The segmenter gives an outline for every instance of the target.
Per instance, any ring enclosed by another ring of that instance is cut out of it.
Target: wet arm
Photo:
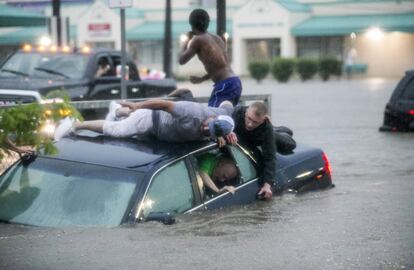
[[[213,181],[212,180],[208,174],[203,171],[199,171],[201,177],[205,186],[206,186],[211,190],[216,193],[219,193],[220,191]]]
[[[155,99],[153,100],[149,100],[141,102],[134,102],[136,103],[130,102],[121,102],[121,105],[125,107],[129,107],[130,109],[134,111],[138,109],[143,109],[162,110],[171,113],[173,112],[175,103],[171,101],[163,100],[159,99]]]
[[[212,77],[208,74],[206,74],[200,78],[204,81],[205,81],[210,79]]]
[[[21,146],[19,147],[14,144],[9,138],[6,138],[5,141],[5,146],[6,148],[19,154],[32,153],[35,151],[32,147],[26,146]]]
[[[198,50],[198,41],[197,37],[194,37],[194,38],[187,41],[183,44],[181,51],[179,54],[179,64],[182,65],[186,64],[189,60],[195,56]]]
[[[203,171],[199,171],[200,175],[205,186],[206,186],[211,190],[216,193],[231,192],[229,193],[234,194],[235,192],[235,188],[232,186],[224,186],[223,188],[219,189],[209,176],[208,174]]]
[[[266,131],[266,135],[262,145],[261,145],[263,157],[264,169],[263,180],[268,183],[272,185],[275,181],[276,161],[276,146],[275,144],[273,131],[271,125],[269,125],[269,127]]]
[[[201,77],[195,76],[190,76],[190,81],[195,84],[197,84],[207,80],[211,78],[212,77],[208,74],[205,75]]]

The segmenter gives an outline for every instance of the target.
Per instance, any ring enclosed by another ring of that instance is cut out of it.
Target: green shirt
[[[216,155],[207,153],[207,154],[202,155],[197,158],[198,159],[199,169],[204,172],[211,177],[216,166],[218,162],[218,160],[216,157]]]

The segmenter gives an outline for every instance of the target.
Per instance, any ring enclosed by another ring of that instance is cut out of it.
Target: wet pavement
[[[271,80],[258,84],[251,80],[244,80],[244,94],[272,94],[272,118],[276,125],[285,125],[293,129],[296,141],[322,148],[330,159],[333,170],[333,179],[336,187],[330,190],[299,195],[289,194],[273,198],[271,202],[263,202],[206,213],[199,213],[179,217],[176,225],[166,226],[156,223],[148,223],[112,229],[91,228],[59,229],[26,228],[20,226],[0,225],[0,269],[224,269],[414,269],[414,134],[392,133],[379,133],[378,128],[382,122],[383,108],[398,80],[369,79],[369,80],[340,81],[334,80],[324,83],[317,81],[279,84]],[[199,97],[210,94],[210,84],[195,86],[181,82],[180,87],[191,87]]]

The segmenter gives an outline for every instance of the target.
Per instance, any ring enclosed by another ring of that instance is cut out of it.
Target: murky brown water
[[[294,129],[296,141],[323,148],[331,160],[336,188],[326,191],[300,195],[286,194],[271,201],[206,213],[200,213],[179,217],[176,225],[166,226],[156,223],[148,223],[113,229],[70,229],[64,230],[29,228],[6,225],[0,226],[0,269],[161,269],[261,269],[414,269],[414,134],[381,133],[377,131],[382,121],[383,109],[397,80],[340,81],[278,84],[268,80],[260,85],[247,79],[244,84],[244,94],[273,93],[272,116],[277,125],[285,125]],[[204,84],[193,88],[197,95],[209,95],[210,85]]]

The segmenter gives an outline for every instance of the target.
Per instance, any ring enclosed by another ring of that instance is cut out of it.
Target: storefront
[[[406,13],[404,6],[398,7],[403,12],[396,14],[376,14],[328,16],[314,16],[293,27],[291,32],[296,38],[298,57],[318,57],[322,55],[331,55],[343,60],[345,62],[349,62],[367,67],[365,75],[369,77],[400,77],[406,69],[414,69],[414,12]],[[406,5],[414,10],[414,2],[413,7]]]
[[[317,58],[328,55],[344,61],[352,57],[352,62],[367,67],[364,75],[369,77],[382,76],[399,77],[405,70],[414,68],[414,1],[398,1],[384,0],[380,1],[298,0],[227,0],[227,18],[228,48],[233,68],[237,74],[248,75],[247,64],[254,60],[270,60],[276,57],[298,57]],[[165,5],[165,0],[136,1],[134,7],[126,9],[126,27],[127,49],[141,66],[160,69],[162,67]],[[106,0],[89,1],[85,0],[72,5],[68,0],[62,7],[62,15],[71,17],[72,44],[79,46],[88,45],[92,47],[102,47],[120,49],[120,28],[119,9],[109,9]],[[177,58],[180,48],[180,36],[190,30],[187,17],[193,8],[205,8],[211,16],[210,32],[216,32],[216,18],[215,1],[198,1],[178,0],[173,2],[172,18],[173,44],[173,72],[178,75],[201,74],[204,70],[199,60],[195,58],[182,67],[178,65]],[[16,37],[10,31],[7,37],[11,40]],[[47,7],[43,14],[50,15],[50,7]],[[0,28],[0,42],[4,37]],[[38,33],[48,31],[44,27]],[[5,46],[15,45],[2,43]]]
[[[256,60],[264,60],[268,61],[276,57],[290,57],[295,55],[295,41],[292,37],[289,32],[291,26],[292,20],[296,15],[292,13],[287,9],[273,1],[249,1],[236,12],[233,19],[233,30],[234,28],[233,42],[234,46],[233,55],[234,62],[233,63],[234,69],[237,74],[248,74],[247,67],[249,62]]]
[[[95,48],[120,48],[120,39],[119,35],[120,23],[119,15],[114,10],[109,8],[105,3],[99,1],[91,5],[78,20],[77,35],[77,45],[82,46],[86,45]]]

